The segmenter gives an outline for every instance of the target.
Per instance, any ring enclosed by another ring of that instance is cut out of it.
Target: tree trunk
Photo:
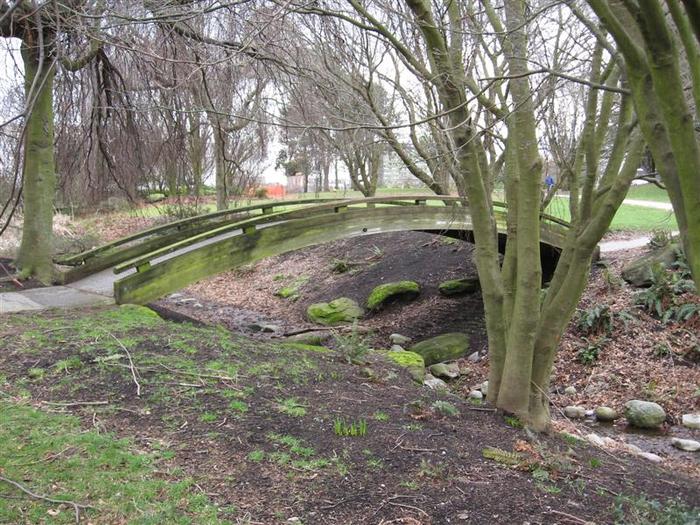
[[[51,258],[52,242],[53,203],[56,181],[53,144],[54,140],[53,87],[55,71],[53,61],[46,52],[47,46],[25,41],[22,45],[21,53],[25,70],[25,96],[31,110],[26,119],[26,132],[24,140],[23,194],[24,212],[23,234],[16,263],[24,277],[34,276],[47,285],[51,282],[53,275],[53,267]]]

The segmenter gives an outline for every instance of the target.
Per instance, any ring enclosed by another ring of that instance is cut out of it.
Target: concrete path
[[[0,315],[8,313],[56,308],[68,308],[86,306],[95,306],[115,303],[113,289],[114,282],[134,272],[136,270],[129,270],[118,275],[110,268],[86,277],[68,285],[39,288],[23,291],[0,293]],[[209,244],[240,234],[241,230],[239,229],[202,241],[165,255],[154,260],[155,263],[160,262]]]

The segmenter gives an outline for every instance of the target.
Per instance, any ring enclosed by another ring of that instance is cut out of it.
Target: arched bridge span
[[[468,207],[459,197],[432,196],[376,197],[367,199],[284,201],[208,214],[152,229],[60,262],[64,264],[77,264],[72,271],[74,275],[83,275],[91,269],[114,267],[114,273],[127,275],[114,283],[114,293],[117,303],[147,303],[207,277],[268,257],[335,240],[379,233],[403,231],[424,231],[472,241],[472,219]],[[567,222],[544,214],[541,229],[541,251],[545,273],[552,272],[567,234]],[[506,245],[505,204],[495,203],[501,250]],[[243,218],[241,213],[254,213]]]

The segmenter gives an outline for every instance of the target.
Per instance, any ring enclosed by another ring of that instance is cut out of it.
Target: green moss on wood
[[[400,281],[398,282],[388,283],[380,285],[374,288],[367,299],[367,308],[371,310],[378,310],[386,303],[391,300],[402,299],[412,299],[418,296],[420,292],[420,286],[415,281]]]

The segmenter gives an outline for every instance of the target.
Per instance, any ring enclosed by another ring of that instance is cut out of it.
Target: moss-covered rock
[[[469,339],[467,335],[462,333],[446,333],[433,338],[422,341],[413,346],[409,350],[422,356],[426,366],[441,362],[454,360],[464,356],[469,352]]]
[[[425,376],[425,363],[423,357],[419,354],[408,351],[391,351],[386,354],[389,359],[400,366],[406,368],[417,383],[422,384]]]
[[[633,261],[623,268],[621,274],[624,280],[634,286],[639,287],[647,287],[652,284],[653,270],[655,266],[660,265],[664,268],[669,268],[676,260],[677,256],[677,252],[679,248],[677,244],[670,244],[660,249],[644,255]]]
[[[319,324],[330,326],[346,323],[350,323],[361,317],[364,313],[363,309],[353,300],[345,297],[341,297],[328,303],[319,303],[311,304],[307,309],[307,315],[310,321]]]
[[[439,292],[443,295],[448,296],[460,295],[473,293],[479,290],[479,281],[477,277],[470,277],[468,278],[458,279],[441,282],[438,288]]]
[[[292,335],[285,338],[286,341],[296,343],[302,343],[304,344],[321,346],[321,343],[330,338],[331,334],[327,331],[313,331],[309,332],[305,332],[298,334]]]
[[[420,286],[415,281],[400,281],[398,282],[388,283],[380,285],[374,288],[367,299],[367,308],[370,310],[378,310],[389,301],[401,299],[408,300],[413,299],[419,295],[420,291]]]
[[[666,418],[666,414],[663,408],[657,403],[638,400],[631,400],[626,403],[624,407],[624,414],[629,424],[635,427],[651,429],[659,428],[664,422]]]

